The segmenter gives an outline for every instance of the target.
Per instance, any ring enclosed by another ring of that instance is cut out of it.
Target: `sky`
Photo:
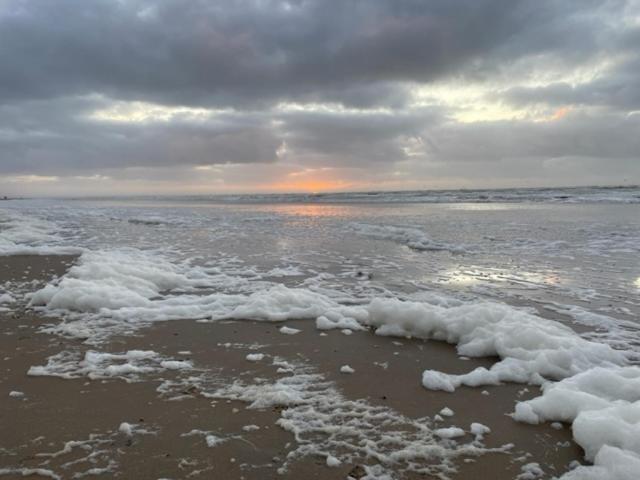
[[[298,0],[184,0],[0,0],[0,195],[211,194],[253,192],[294,192],[640,184],[640,0]]]

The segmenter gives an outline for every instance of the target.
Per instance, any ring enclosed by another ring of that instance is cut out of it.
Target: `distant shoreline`
[[[166,195],[162,194],[150,195],[142,195],[42,197],[30,197],[33,200],[108,201],[130,201],[153,202],[164,201],[186,203],[250,204],[309,203],[318,204],[399,203],[421,203],[426,204],[449,203],[534,203],[579,204],[583,203],[640,204],[640,185],[619,185],[613,186],[544,187],[482,189],[414,190],[296,193],[266,193]],[[28,199],[24,197],[7,199],[7,200]]]
[[[472,188],[468,187],[460,188],[444,188],[400,190],[364,190],[309,192],[245,192],[239,193],[155,194],[105,195],[66,195],[62,196],[50,195],[19,197],[4,196],[1,200],[50,199],[85,200],[106,200],[113,199],[122,200],[129,199],[138,200],[183,199],[226,200],[233,199],[237,200],[248,199],[274,199],[303,198],[311,200],[327,198],[348,198],[352,197],[367,198],[373,198],[388,195],[397,195],[405,197],[418,195],[425,196],[429,194],[436,196],[451,194],[494,193],[517,192],[523,193],[530,192],[540,192],[565,191],[569,192],[588,191],[622,191],[639,190],[640,199],[640,183],[631,185],[586,185],[549,187],[551,186],[524,187]]]

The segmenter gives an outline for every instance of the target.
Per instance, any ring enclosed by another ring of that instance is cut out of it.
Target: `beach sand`
[[[0,313],[0,432],[0,473],[4,467],[7,478],[22,478],[33,469],[45,469],[65,478],[111,464],[111,471],[104,475],[127,479],[188,478],[246,479],[329,479],[360,478],[364,473],[357,463],[328,468],[324,457],[308,457],[291,462],[284,474],[276,473],[288,452],[297,446],[293,435],[276,424],[284,408],[249,409],[247,402],[207,398],[197,386],[183,386],[164,394],[157,390],[163,379],[179,378],[180,372],[164,372],[130,383],[120,379],[94,380],[28,376],[30,366],[46,364],[47,358],[63,350],[85,350],[93,348],[75,340],[39,333],[39,327],[56,321],[19,306],[11,312]],[[275,357],[308,365],[335,385],[345,399],[365,399],[370,405],[390,408],[410,419],[436,415],[445,406],[456,413],[442,421],[442,426],[455,425],[467,430],[473,421],[492,427],[483,444],[490,448],[513,443],[510,453],[487,453],[478,457],[463,456],[455,461],[458,470],[451,479],[515,479],[524,464],[537,461],[549,477],[567,472],[569,463],[582,458],[582,451],[571,439],[571,429],[519,424],[505,413],[512,412],[515,402],[535,396],[538,388],[519,385],[458,389],[455,394],[426,390],[419,382],[425,368],[460,374],[478,366],[490,366],[495,359],[461,359],[450,345],[440,342],[378,337],[367,331],[346,335],[337,329],[322,335],[311,321],[287,321],[286,326],[302,330],[295,336],[278,332],[283,324],[246,321],[203,323],[192,321],[159,322],[131,336],[111,338],[99,351],[152,350],[173,359],[192,360],[196,368],[215,373],[219,382],[278,378],[271,361]],[[15,256],[0,258],[0,284],[9,281],[43,281],[65,272],[74,257],[60,256]],[[201,434],[183,435],[195,429],[210,432],[226,440],[210,448]],[[256,351],[266,355],[266,361],[249,362],[245,356]],[[122,421],[138,427],[131,436],[119,431]],[[339,371],[342,365],[350,365],[356,372],[347,375]],[[82,444],[63,450],[66,442],[91,440]],[[182,400],[168,399],[182,391]],[[401,478],[425,478],[414,473]],[[10,475],[10,469],[28,469]],[[261,346],[252,351],[248,346],[257,343]],[[9,396],[11,392],[22,392],[24,396]],[[42,455],[63,451],[53,456]]]

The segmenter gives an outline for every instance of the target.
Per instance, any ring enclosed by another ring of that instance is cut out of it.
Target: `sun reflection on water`
[[[467,268],[455,268],[441,272],[441,283],[458,285],[463,286],[475,285],[483,283],[513,283],[529,285],[558,285],[562,283],[560,276],[555,272],[536,272],[517,270],[512,270],[501,268],[471,267]]]

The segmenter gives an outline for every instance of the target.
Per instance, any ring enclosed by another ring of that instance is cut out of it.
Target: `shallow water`
[[[227,204],[163,200],[42,201],[9,202],[4,211],[16,212],[30,220],[34,217],[48,221],[52,231],[34,235],[31,244],[83,247],[95,250],[130,248],[154,251],[173,261],[189,259],[197,263],[233,260],[233,264],[270,280],[292,286],[301,286],[311,278],[317,286],[335,288],[360,296],[374,293],[399,296],[426,290],[466,296],[498,297],[506,301],[531,302],[565,310],[567,305],[579,306],[592,312],[634,321],[640,305],[640,217],[637,205],[617,204],[495,203],[403,204]],[[320,271],[331,273],[331,278],[317,278]]]

